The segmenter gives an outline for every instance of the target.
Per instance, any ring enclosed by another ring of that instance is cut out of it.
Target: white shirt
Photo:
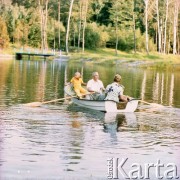
[[[106,100],[112,100],[116,102],[119,102],[119,96],[122,95],[123,95],[124,87],[121,85],[115,82],[111,84],[106,87],[106,91],[107,95],[105,99]]]
[[[88,81],[87,86],[87,90],[92,91],[98,92],[101,93],[103,88],[104,88],[104,86],[101,80],[94,81],[96,80],[92,79]]]

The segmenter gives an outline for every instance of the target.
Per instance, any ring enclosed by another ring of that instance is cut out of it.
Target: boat
[[[113,112],[122,113],[129,112],[133,112],[137,109],[139,100],[137,99],[132,99],[126,103],[124,102],[120,102],[118,103],[114,101],[108,100],[93,100],[85,99],[80,99],[77,97],[75,97],[75,91],[74,93],[72,85],[66,85],[64,89],[65,93],[69,96],[72,96],[72,102],[77,105],[82,107],[87,108],[94,110],[105,112]]]

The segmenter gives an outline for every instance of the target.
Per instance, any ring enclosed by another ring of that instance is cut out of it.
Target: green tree
[[[93,23],[89,23],[87,26],[85,36],[85,43],[86,41],[85,47],[87,48],[94,49],[102,47],[105,47],[106,46],[106,42],[109,41],[109,34],[105,31],[106,27],[104,26],[98,26],[95,22]]]
[[[47,38],[48,42],[49,47],[50,47],[54,49],[60,48],[59,47],[59,29],[62,33],[61,34],[61,39],[65,38],[66,37],[62,35],[65,33],[65,28],[61,22],[54,20],[56,19],[50,18],[49,21],[47,34],[48,40]],[[63,45],[63,43],[60,44]]]
[[[119,32],[120,18],[121,9],[122,11],[121,5],[121,1],[119,0],[116,1],[115,0],[110,11],[111,15],[110,17],[112,21],[115,28],[115,37],[116,35],[115,42],[115,52],[116,56],[118,53],[117,53],[119,38],[119,34],[118,36]]]
[[[7,27],[5,22],[0,15],[0,28],[1,26],[0,31],[0,48],[4,48],[8,47],[9,41],[9,36],[7,31]]]

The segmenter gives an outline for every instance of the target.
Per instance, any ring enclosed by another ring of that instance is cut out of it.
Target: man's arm
[[[90,87],[86,89],[89,91],[90,92],[94,92]]]
[[[130,99],[130,97],[125,95],[121,95],[120,94],[119,99],[124,102],[128,102]]]
[[[101,91],[105,91],[107,89],[103,87],[105,86],[104,85],[102,81],[100,81],[100,83],[101,89],[100,87]]]
[[[91,87],[87,85],[87,90],[90,92],[94,92],[94,91]]]

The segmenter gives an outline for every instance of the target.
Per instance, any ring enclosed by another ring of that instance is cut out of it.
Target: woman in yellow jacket
[[[84,89],[81,85],[87,86],[86,85],[86,83],[84,83],[81,77],[81,74],[78,72],[77,72],[73,75],[75,76],[71,79],[70,83],[72,83],[74,88],[74,90],[77,96],[80,98],[84,95],[86,95],[88,93],[86,89]]]

